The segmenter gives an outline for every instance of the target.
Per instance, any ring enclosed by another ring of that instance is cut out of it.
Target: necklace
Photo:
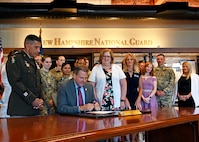
[[[130,68],[126,70],[130,73],[134,72],[133,71],[133,70],[134,69]]]
[[[103,66],[103,70],[104,69],[107,71],[111,69],[111,66]]]
[[[143,76],[146,81],[149,77],[150,79],[150,75],[148,74],[146,74]]]

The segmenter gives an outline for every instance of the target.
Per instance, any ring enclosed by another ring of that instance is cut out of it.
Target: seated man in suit
[[[61,83],[58,91],[58,95],[57,102],[58,106],[57,108],[58,112],[62,114],[73,113],[77,113],[85,111],[99,110],[100,108],[98,102],[95,101],[94,95],[93,88],[91,84],[87,83],[88,72],[88,68],[85,66],[78,66],[74,68],[73,73],[73,79],[66,81],[65,81]]]

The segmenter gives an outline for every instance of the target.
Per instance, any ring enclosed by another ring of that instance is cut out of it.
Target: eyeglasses
[[[103,56],[103,58],[111,58],[111,56]]]

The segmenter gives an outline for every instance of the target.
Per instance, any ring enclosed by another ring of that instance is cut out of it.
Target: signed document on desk
[[[94,114],[98,115],[99,113],[99,115],[106,114],[111,114],[115,112],[113,111],[91,111],[86,113],[90,114]]]

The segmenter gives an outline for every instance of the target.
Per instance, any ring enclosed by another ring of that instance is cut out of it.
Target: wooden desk
[[[95,141],[103,139],[107,139],[113,137],[142,131],[146,131],[146,141],[149,142],[186,142],[198,142],[198,128],[199,112],[199,108],[194,109],[188,108],[184,108],[179,110],[178,108],[163,108],[156,110],[152,110],[153,113],[134,116],[120,117],[93,118],[89,118],[72,116],[63,116],[59,115],[45,116],[41,117],[39,116],[33,117],[19,118],[15,118],[1,119],[0,141],[5,142],[13,142],[32,141],[36,142],[57,141],[87,141]],[[80,129],[79,128],[80,126],[84,126]],[[169,137],[169,139],[165,138]]]

